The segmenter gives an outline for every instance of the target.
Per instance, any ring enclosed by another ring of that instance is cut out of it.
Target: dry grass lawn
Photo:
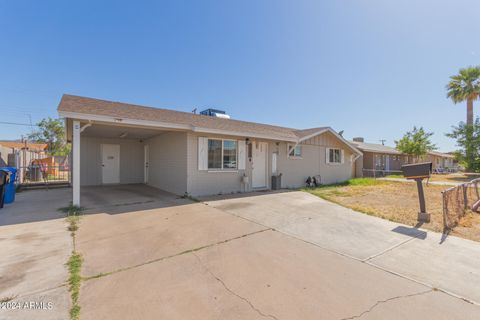
[[[305,190],[311,193],[325,199],[360,212],[385,219],[413,226],[417,225],[417,215],[419,207],[416,184],[410,183],[377,180],[364,178],[366,179],[352,179],[345,185],[328,186]],[[431,215],[431,223],[425,223],[420,227],[439,232],[443,232],[443,218],[442,197],[441,193],[447,187],[439,185],[424,185],[424,189],[426,198],[427,210]],[[480,214],[470,212],[450,234],[473,240],[480,241]]]
[[[462,183],[470,181],[478,177],[474,176],[469,176],[465,175],[462,173],[453,173],[451,174],[433,174],[430,179],[430,181],[447,182],[455,182]]]

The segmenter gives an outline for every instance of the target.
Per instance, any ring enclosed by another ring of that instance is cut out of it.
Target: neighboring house
[[[401,166],[407,162],[407,157],[394,148],[380,144],[365,143],[363,138],[359,137],[354,139],[350,143],[362,152],[363,156],[359,158],[356,163],[356,168],[355,175],[358,177],[367,177],[380,175],[400,173],[401,169]]]
[[[436,151],[431,151],[433,152],[429,152],[427,156],[421,158],[423,159],[420,160],[425,161],[432,162],[432,164],[433,170],[440,171],[444,169],[455,169],[458,167],[458,163],[455,160],[455,156],[451,154],[438,152]]]
[[[47,144],[15,141],[0,141],[0,166],[18,166],[22,164],[16,163],[20,160],[16,156],[17,153],[22,150],[27,151],[38,153],[44,153],[48,146]],[[26,155],[22,158],[26,158],[25,162],[27,163],[30,161],[29,157]],[[23,153],[19,153],[21,157]]]
[[[67,139],[72,145],[73,203],[78,205],[80,201],[80,186],[112,184],[144,183],[177,194],[189,194],[195,196],[271,189],[271,175],[281,175],[281,188],[303,187],[308,176],[320,175],[324,184],[345,181],[353,176],[353,163],[362,153],[329,127],[324,127],[301,130],[190,113],[68,95],[64,95],[58,107],[59,115],[65,118]]]
[[[356,167],[355,176],[360,177],[364,176],[368,177],[373,176],[382,176],[390,174],[396,174],[401,173],[401,166],[408,163],[427,162],[432,162],[432,167],[435,172],[442,172],[448,170],[456,170],[458,165],[455,161],[455,157],[450,154],[433,151],[424,156],[418,157],[409,156],[402,153],[394,148],[380,144],[365,143],[363,138],[358,137],[349,142],[362,152],[363,156],[359,158],[356,163]]]

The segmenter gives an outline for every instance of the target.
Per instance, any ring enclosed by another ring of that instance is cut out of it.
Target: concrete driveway
[[[82,202],[88,209],[82,218],[77,236],[77,250],[83,255],[84,263],[82,270],[83,281],[80,292],[81,319],[372,319],[478,319],[480,312],[478,301],[480,247],[478,243],[450,237],[440,243],[440,235],[411,228],[354,212],[301,192],[257,193],[224,199],[215,198],[194,202],[144,186],[85,188]],[[41,296],[55,302],[56,311],[6,312],[0,309],[0,319],[68,319],[69,298],[64,281],[68,277],[64,264],[71,250],[71,242],[64,219],[55,209],[62,206],[54,200],[60,197],[68,199],[67,190],[53,190],[48,192],[26,193],[19,198],[16,214],[0,211],[2,244],[8,244],[6,253],[0,258],[2,295],[17,295],[35,300]],[[35,239],[25,245],[21,239],[30,237],[35,232]],[[27,200],[42,198],[34,208]],[[33,268],[28,265],[33,258]]]
[[[439,241],[430,233],[359,214],[301,192],[255,194],[227,199],[206,199],[200,204],[173,197],[163,200],[161,208],[152,208],[149,203],[126,203],[93,210],[83,218],[79,230],[77,248],[84,255],[83,281],[80,297],[82,319],[313,319],[478,319],[480,307],[455,296],[461,296],[472,301],[479,301],[475,288],[479,280],[473,266],[478,262],[479,244],[448,239],[441,246],[455,246],[443,255],[454,254],[453,259],[458,257],[457,247],[462,247],[462,263],[457,266],[455,279],[445,274],[447,267],[435,272],[425,267],[419,272],[414,271],[424,263],[412,262],[411,255],[427,259],[414,249],[418,242],[434,246]],[[440,254],[430,261],[437,263],[444,257]],[[401,251],[409,245],[414,251]]]
[[[58,189],[54,190],[46,190],[30,191],[17,194],[15,203],[7,205],[0,211],[0,297],[2,301],[13,299],[9,302],[21,303],[22,309],[13,309],[5,305],[0,305],[0,319],[54,319],[63,320],[69,318],[70,298],[66,284],[68,273],[65,265],[72,251],[72,242],[63,213],[59,212],[58,208],[67,206],[70,193],[70,189]],[[29,302],[36,302],[38,306],[30,306]]]

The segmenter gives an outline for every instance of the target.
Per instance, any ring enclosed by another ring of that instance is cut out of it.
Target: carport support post
[[[73,205],[80,206],[80,135],[81,129],[79,121],[73,121],[73,139],[72,143],[73,163],[72,183],[73,201],[72,200]]]

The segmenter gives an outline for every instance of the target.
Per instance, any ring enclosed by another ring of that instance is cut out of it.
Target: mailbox
[[[418,192],[420,208],[418,215],[418,222],[430,222],[430,214],[426,212],[425,198],[423,189],[422,180],[430,177],[432,170],[432,162],[426,162],[424,163],[410,164],[404,165],[401,167],[405,178],[409,179],[413,179],[416,181]]]
[[[424,163],[411,164],[403,165],[401,168],[403,172],[404,177],[408,179],[418,179],[429,178],[431,174],[432,170],[432,163],[430,162],[426,162]]]

